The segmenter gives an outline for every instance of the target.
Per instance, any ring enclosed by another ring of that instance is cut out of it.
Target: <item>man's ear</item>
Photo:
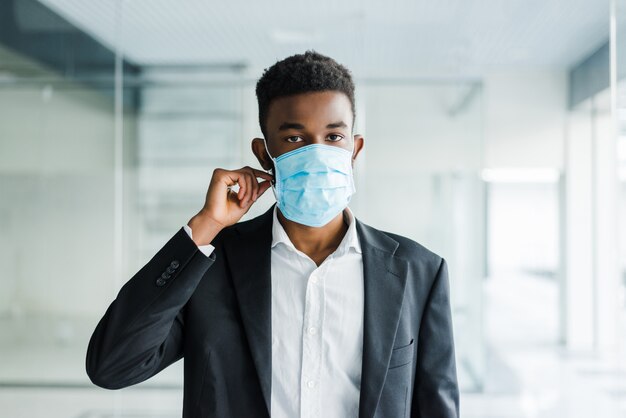
[[[273,168],[273,162],[266,151],[264,138],[253,138],[251,145],[252,151],[254,153],[262,168],[267,171]]]
[[[353,138],[354,144],[354,149],[352,157],[352,162],[353,164],[361,150],[363,149],[364,143],[364,138],[363,136],[359,134],[355,134]]]

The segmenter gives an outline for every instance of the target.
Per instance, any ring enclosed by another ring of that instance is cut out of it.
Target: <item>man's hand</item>
[[[271,185],[272,176],[266,172],[246,166],[237,170],[225,170],[217,167],[213,173],[206,196],[204,207],[187,223],[192,230],[194,242],[198,245],[208,245],[222,229],[237,222],[249,210],[252,205]],[[237,193],[230,188],[236,184],[240,185]],[[259,182],[256,177],[265,179]]]

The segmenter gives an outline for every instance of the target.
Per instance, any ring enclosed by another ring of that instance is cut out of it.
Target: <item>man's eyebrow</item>
[[[280,131],[292,129],[296,129],[300,130],[304,129],[304,126],[302,124],[289,122],[283,122],[285,123],[281,124],[278,130]]]
[[[347,128],[347,126],[343,121],[339,121],[339,122],[332,123],[327,125],[327,128],[331,128],[329,129],[336,128]]]
[[[302,130],[305,129],[304,125],[298,123],[288,122],[283,122],[285,123],[281,124],[278,130],[281,131],[292,129]],[[347,125],[342,121],[338,121],[338,122],[327,124],[326,128],[330,129],[337,128],[347,128]]]

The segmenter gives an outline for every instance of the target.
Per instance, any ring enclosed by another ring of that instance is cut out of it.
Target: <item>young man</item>
[[[87,374],[96,385],[113,390],[144,381],[184,356],[184,417],[304,417],[454,418],[460,415],[446,261],[413,240],[368,226],[355,217],[347,205],[354,191],[352,165],[365,144],[362,135],[353,135],[355,115],[354,86],[349,71],[328,57],[311,51],[286,58],[266,70],[256,85],[262,138],[252,139],[252,150],[264,171],[246,167],[236,170],[214,169],[203,208],[182,227],[148,263],[125,284],[97,326],[90,341],[86,361]],[[246,222],[237,222],[270,186],[278,202],[263,214]]]

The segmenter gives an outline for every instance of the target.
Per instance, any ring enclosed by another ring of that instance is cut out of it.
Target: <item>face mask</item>
[[[321,144],[312,144],[298,148],[274,158],[268,153],[270,157],[274,162],[274,182],[272,186],[278,207],[287,219],[302,224],[314,227],[319,227],[325,225],[342,211],[348,204],[356,190],[354,184],[351,160],[353,151],[348,151],[340,147]],[[266,150],[269,149],[265,141]]]

